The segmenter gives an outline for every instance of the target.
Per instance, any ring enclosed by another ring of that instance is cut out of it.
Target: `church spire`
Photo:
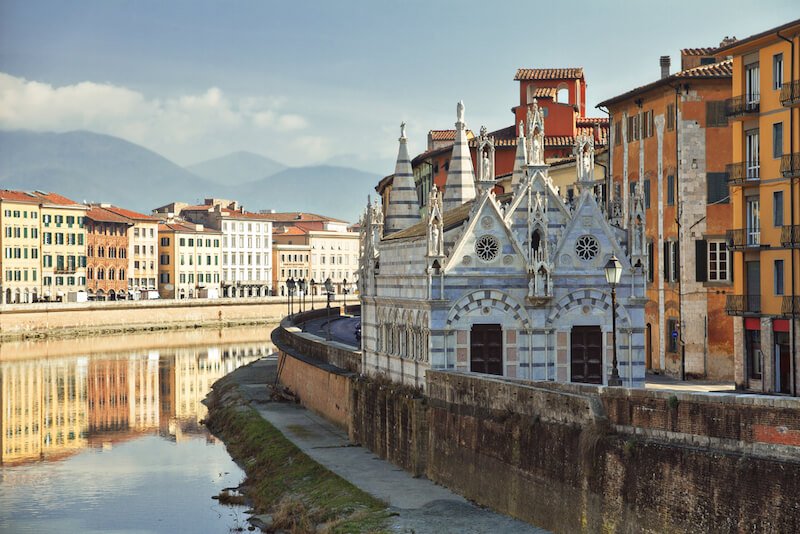
[[[524,180],[527,164],[527,155],[524,125],[523,121],[520,121],[519,126],[519,134],[517,142],[517,147],[512,177],[512,187],[515,187]]]
[[[411,164],[407,147],[407,140],[405,132],[405,123],[402,123],[397,161],[388,203],[384,228],[385,235],[405,229],[420,221],[419,208]]]
[[[455,140],[453,147],[443,200],[443,208],[445,212],[456,208],[476,197],[475,184],[475,179],[471,156],[467,140],[466,127],[464,121],[464,103],[460,101],[457,107],[457,116]]]

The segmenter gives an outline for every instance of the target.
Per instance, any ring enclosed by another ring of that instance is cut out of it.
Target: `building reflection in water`
[[[202,402],[214,381],[243,365],[270,354],[274,351],[270,342],[218,346],[140,351],[6,362],[0,364],[0,465],[15,465],[42,460],[58,460],[88,447],[109,447],[140,435],[156,433],[171,441],[200,436],[212,439],[200,423],[207,412]]]

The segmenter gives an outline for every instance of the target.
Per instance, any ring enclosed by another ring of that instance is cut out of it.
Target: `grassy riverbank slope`
[[[271,514],[272,528],[276,530],[284,529],[294,533],[317,532],[345,533],[360,532],[384,532],[389,514],[385,503],[372,497],[315,462],[302,452],[250,406],[239,390],[239,384],[229,376],[218,381],[206,401],[210,410],[205,425],[225,442],[230,455],[245,470],[247,477],[241,489],[250,500],[256,514]]]

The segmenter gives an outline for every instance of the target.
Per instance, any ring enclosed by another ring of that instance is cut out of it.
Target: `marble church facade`
[[[618,371],[626,387],[641,387],[644,383],[644,313],[647,264],[644,235],[644,202],[641,190],[632,195],[628,211],[615,201],[607,214],[594,181],[594,136],[578,136],[575,147],[577,195],[569,203],[550,179],[544,159],[544,117],[535,102],[524,124],[520,124],[512,192],[497,196],[493,191],[494,140],[481,130],[477,177],[469,154],[463,103],[457,105],[456,139],[444,193],[433,187],[425,211],[411,205],[416,201],[404,127],[402,126],[394,186],[384,216],[379,203],[368,203],[362,223],[360,274],[363,368],[368,375],[385,375],[397,382],[424,388],[426,369],[453,369],[528,379],[606,384],[612,365],[611,291],[604,274],[604,266],[614,254],[624,267],[616,293]]]

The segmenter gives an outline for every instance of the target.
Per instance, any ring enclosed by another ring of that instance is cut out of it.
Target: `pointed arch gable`
[[[496,289],[480,289],[468,293],[460,298],[450,309],[446,323],[447,328],[451,327],[461,319],[476,310],[480,310],[484,307],[488,307],[501,310],[510,315],[521,325],[525,328],[531,328],[531,324],[524,306],[516,298],[509,294]]]
[[[585,306],[595,309],[599,308],[606,312],[611,308],[611,296],[609,292],[591,288],[575,290],[561,298],[558,302],[554,304],[547,320],[549,324],[557,324],[562,318],[576,309],[581,309]],[[632,325],[630,316],[626,308],[617,301],[616,314],[618,325],[621,327],[628,327]]]

